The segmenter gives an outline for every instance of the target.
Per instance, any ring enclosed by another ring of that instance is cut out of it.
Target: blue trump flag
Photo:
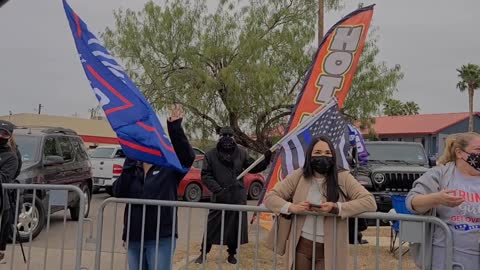
[[[95,36],[89,30],[87,26],[71,8],[65,0],[62,1],[84,71],[98,100],[102,107],[112,128],[116,133],[123,150],[128,157],[165,167],[170,167],[182,172],[187,171],[181,165],[170,141],[166,135],[154,111],[135,85],[129,78],[123,69]]]

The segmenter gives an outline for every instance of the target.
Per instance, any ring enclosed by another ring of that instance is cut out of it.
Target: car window
[[[75,155],[77,160],[82,161],[86,160],[88,159],[88,155],[87,153],[84,145],[80,138],[71,137],[70,139],[73,146]]]
[[[68,161],[72,161],[74,157],[73,154],[74,153],[72,145],[67,137],[61,137],[57,140],[59,141],[60,148],[62,155],[63,159],[68,162]]]
[[[411,163],[425,164],[427,162],[426,158],[425,153],[422,147],[417,145],[401,144],[384,144],[386,145],[378,144],[367,144],[366,146],[369,153],[368,161],[401,161]]]
[[[30,136],[16,135],[15,138],[17,146],[22,158],[22,161],[28,162],[29,161],[37,161],[39,158],[38,151],[39,147],[38,146],[40,141],[40,137]]]
[[[44,157],[51,156],[62,156],[59,148],[57,143],[57,139],[54,137],[49,137],[45,139],[45,142],[43,152]]]
[[[91,157],[94,158],[111,158],[113,153],[115,149],[113,147],[111,148],[107,148],[103,147],[101,148],[97,148],[92,152]]]
[[[123,151],[122,149],[118,149],[115,154],[115,158],[125,158],[126,156]]]
[[[199,149],[194,147],[193,150],[194,150],[194,154],[197,155],[204,155],[204,152],[203,151]]]
[[[202,169],[203,161],[203,159],[198,160],[194,161],[193,165],[192,165],[193,167],[198,169]]]

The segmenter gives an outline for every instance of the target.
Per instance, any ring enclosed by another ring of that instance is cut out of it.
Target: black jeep
[[[392,208],[391,198],[392,194],[406,194],[412,187],[413,182],[425,173],[430,167],[435,166],[435,161],[428,158],[422,144],[410,142],[380,141],[366,142],[366,148],[370,155],[368,158],[368,165],[355,168],[354,173],[356,177],[375,197],[378,207],[378,211],[387,212]]]

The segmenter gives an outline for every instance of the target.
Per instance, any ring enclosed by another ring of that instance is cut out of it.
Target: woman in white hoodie
[[[444,152],[438,161],[439,166],[430,170],[413,183],[413,187],[407,196],[406,205],[409,210],[416,214],[429,215],[435,215],[447,223],[453,234],[454,242],[453,262],[463,265],[463,270],[480,270],[480,247],[479,243],[480,231],[480,134],[471,132],[451,135],[447,138]],[[435,227],[433,237],[432,269],[446,269],[445,254],[445,232],[441,229]]]

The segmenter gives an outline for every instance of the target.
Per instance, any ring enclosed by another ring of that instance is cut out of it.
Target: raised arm
[[[173,121],[168,121],[167,127],[168,127],[169,136],[176,154],[183,168],[190,168],[194,162],[195,156],[193,149],[181,125],[182,121],[182,117]]]
[[[184,112],[182,106],[177,104],[171,108],[170,115],[168,119],[167,124],[169,135],[171,141],[176,154],[183,168],[190,168],[195,160],[195,155],[192,147],[183,129],[182,125],[182,121],[184,116]]]

